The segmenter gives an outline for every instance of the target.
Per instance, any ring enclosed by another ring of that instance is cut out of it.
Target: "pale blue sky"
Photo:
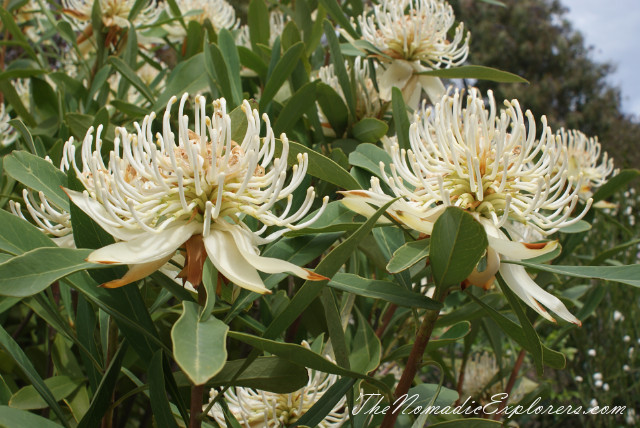
[[[584,35],[587,45],[591,45],[595,48],[592,53],[595,60],[611,62],[618,67],[609,79],[610,83],[621,88],[623,101],[623,109],[625,113],[633,114],[640,120],[640,79],[638,75],[640,71],[640,0],[561,0],[569,10],[566,16],[572,22],[574,27]]]

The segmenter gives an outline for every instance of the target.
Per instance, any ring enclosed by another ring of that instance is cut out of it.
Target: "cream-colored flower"
[[[18,135],[15,129],[9,122],[11,119],[10,115],[6,112],[4,104],[0,104],[0,147],[6,147],[14,143],[17,139]]]
[[[373,12],[357,17],[362,31],[362,38],[373,45],[386,56],[381,58],[385,71],[380,74],[379,83],[380,95],[383,100],[391,100],[391,88],[395,86],[401,89],[406,103],[413,109],[418,108],[422,88],[426,91],[430,101],[435,102],[444,94],[445,89],[439,78],[429,76],[419,75],[419,72],[461,65],[466,59],[468,54],[469,32],[465,37],[463,23],[459,24],[455,31],[453,39],[449,40],[447,34],[455,22],[453,10],[449,4],[442,0],[383,0],[380,4],[373,7]]]
[[[370,64],[366,60],[361,57],[356,57],[354,61],[352,74],[350,65],[346,60],[345,65],[350,76],[353,75],[356,83],[355,87],[356,105],[356,122],[366,117],[379,118],[382,111],[382,102],[373,82],[369,68]],[[338,95],[342,98],[346,105],[347,101],[334,70],[333,64],[321,67],[318,72],[318,79],[335,90]],[[319,109],[321,116],[322,127],[330,127],[329,123],[321,109]]]
[[[102,17],[102,22],[105,27],[113,27],[126,28],[130,26],[129,16],[137,0],[99,0]],[[78,26],[84,26],[84,23],[90,22],[92,9],[94,4],[94,0],[62,0],[63,12],[70,20]],[[135,27],[151,24],[156,21],[161,10],[158,6],[155,0],[148,0],[131,23]]]
[[[288,394],[282,394],[242,387],[232,387],[225,392],[224,398],[230,410],[243,428],[280,428],[294,423],[302,417],[318,400],[324,396],[339,377],[334,374],[329,374],[310,369],[308,369],[309,380],[306,386],[299,390]],[[329,413],[321,422],[314,426],[318,428],[337,428],[342,427],[349,415],[348,409],[346,405],[346,397],[342,397]],[[220,426],[226,426],[223,412],[220,404],[215,404],[209,413]],[[211,399],[216,398],[217,392],[211,389]],[[302,346],[308,347],[305,341]],[[327,359],[332,360],[327,355]]]
[[[205,1],[199,0],[176,0],[176,1],[186,25],[193,20],[203,25],[208,18],[216,32],[223,28],[233,30],[239,27],[241,21],[236,17],[234,7],[225,0],[209,0]],[[168,38],[172,41],[176,42],[181,41],[186,37],[186,31],[179,21],[175,20],[164,27],[168,34]],[[170,17],[175,17],[167,2],[165,9]]]
[[[497,110],[492,92],[488,93],[488,108],[477,90],[472,89],[466,99],[457,91],[452,95],[445,95],[435,107],[420,111],[410,129],[411,150],[400,149],[396,139],[385,139],[385,147],[392,159],[389,177],[381,164],[381,177],[399,199],[387,211],[403,224],[422,233],[431,234],[434,222],[447,206],[457,206],[469,212],[484,226],[489,242],[486,257],[486,268],[480,271],[476,268],[467,279],[468,284],[489,288],[499,270],[507,284],[523,301],[547,319],[554,320],[541,305],[554,311],[565,320],[580,324],[559,299],[546,292],[533,281],[522,266],[499,262],[503,260],[524,260],[545,254],[557,249],[557,241],[531,244],[512,241],[500,228],[509,230],[511,221],[520,222],[546,235],[579,221],[591,206],[589,199],[583,211],[570,218],[579,201],[578,190],[584,181],[582,176],[569,176],[567,152],[554,150],[555,139],[543,116],[541,137],[537,140],[535,120],[529,111],[523,114],[517,101],[505,102],[505,109]],[[378,179],[373,177],[370,191],[345,191],[344,204],[361,214],[370,215],[375,210],[367,204],[381,206],[393,198],[383,192]]]
[[[269,28],[270,32],[269,37],[269,46],[273,46],[274,43],[277,37],[281,36],[286,24],[290,21],[289,17],[284,15],[279,9],[275,9],[270,12],[269,19]],[[251,43],[249,25],[242,25],[239,29],[236,38],[236,44],[251,49],[252,47]]]
[[[285,261],[260,256],[257,246],[275,240],[287,231],[305,227],[322,213],[323,208],[311,220],[295,225],[310,209],[315,198],[314,188],[309,188],[301,207],[291,214],[293,192],[303,182],[309,160],[306,154],[298,154],[298,164],[293,166],[291,178],[287,180],[288,139],[282,134],[282,157],[274,159],[276,144],[268,117],[263,115],[267,135],[260,139],[260,115],[245,101],[242,106],[247,122],[247,130],[241,142],[232,141],[232,126],[224,98],[214,101],[212,116],[206,117],[204,97],[196,96],[194,125],[191,129],[184,109],[188,94],[183,94],[178,111],[178,133],[174,134],[170,121],[171,107],[177,99],[172,97],[163,116],[162,132],[153,137],[152,130],[155,113],[146,116],[141,125],[135,123],[136,133],[130,133],[118,127],[108,164],[102,163],[100,126],[94,139],[93,128],[89,130],[81,146],[81,169],[76,166],[76,147],[71,139],[65,144],[64,159],[71,164],[86,190],[82,193],[66,190],[73,202],[120,242],[96,250],[87,259],[91,262],[109,264],[129,264],[131,269],[122,279],[108,283],[105,287],[117,287],[142,278],[164,265],[183,246],[186,251],[185,278],[194,285],[200,284],[203,263],[208,256],[220,273],[237,285],[255,292],[268,293],[257,271],[269,273],[290,272],[306,279],[321,280],[325,278]],[[264,226],[255,232],[242,221],[248,216],[257,219]],[[281,212],[276,214],[276,203],[284,199],[286,203]],[[272,227],[283,228],[273,232]],[[270,235],[262,236],[269,229]]]

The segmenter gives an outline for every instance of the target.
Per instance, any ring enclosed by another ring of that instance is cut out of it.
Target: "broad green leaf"
[[[243,46],[237,46],[239,59],[241,64],[245,67],[255,72],[259,76],[262,81],[266,80],[266,77],[268,69],[266,64],[262,58],[253,51]]]
[[[226,343],[226,338],[229,327],[221,321],[212,316],[205,321],[199,321],[199,306],[193,302],[183,301],[183,312],[172,328],[171,333],[173,348],[173,355],[176,362],[195,385],[200,385],[204,384],[222,369],[227,358]]]
[[[620,190],[627,188],[628,184],[639,176],[640,176],[640,170],[636,169],[625,169],[609,179],[606,183],[599,187],[592,197],[594,202],[594,203],[608,198]]]
[[[281,394],[290,393],[298,390],[307,385],[308,379],[308,372],[306,368],[298,364],[276,356],[266,356],[255,359],[247,369],[237,378],[233,381],[232,385],[268,391]],[[217,387],[229,385],[238,369],[245,363],[244,359],[240,360],[227,361],[223,369],[210,380],[207,384],[208,387]]]
[[[304,46],[303,42],[299,42],[289,48],[278,61],[269,75],[269,79],[266,83],[259,103],[260,111],[265,111],[270,102],[284,83],[290,76],[297,64],[301,56],[304,52]]]
[[[26,221],[4,210],[0,210],[0,250],[15,255],[19,255],[31,250],[42,247],[56,247],[55,243],[33,225]]]
[[[248,15],[248,22],[251,44],[255,52],[257,49],[257,44],[269,45],[270,35],[270,29],[269,12],[264,0],[251,0],[249,4]]]
[[[419,384],[409,390],[408,394],[409,398],[417,395],[417,400],[412,402],[411,398],[406,403],[412,403],[411,406],[414,407],[421,406],[423,409],[429,406],[439,406],[440,408],[452,405],[457,400],[459,396],[457,392],[437,384]]]
[[[253,347],[270,353],[297,364],[301,364],[311,369],[327,373],[337,374],[337,375],[366,380],[377,388],[388,393],[389,388],[383,383],[369,376],[354,371],[348,370],[333,363],[327,359],[311,350],[300,345],[288,343],[279,342],[243,333],[230,331],[228,336],[233,339],[248,344]]]
[[[478,298],[469,293],[467,293],[470,297],[480,305],[485,311],[500,327],[506,334],[523,347],[531,352],[527,347],[529,343],[521,326],[501,314]],[[552,368],[559,369],[564,369],[566,362],[564,355],[556,351],[551,350],[543,344],[542,347],[543,360],[544,364]]]
[[[426,71],[417,73],[417,74],[454,79],[473,79],[484,80],[507,83],[529,83],[527,80],[515,74],[489,67],[473,65],[466,65],[459,67]]]
[[[430,246],[430,239],[419,239],[419,240],[408,242],[394,252],[393,256],[387,265],[387,270],[391,273],[397,273],[407,269],[429,256]]]
[[[9,80],[13,79],[26,78],[43,74],[47,73],[47,70],[42,69],[28,68],[21,68],[17,69],[14,69],[2,72],[0,72],[0,80],[8,79]]]
[[[561,275],[565,275],[573,277],[592,279],[596,278],[608,281],[612,281],[630,285],[640,288],[640,264],[632,265],[608,266],[570,266],[554,265],[538,264],[521,261],[512,261],[510,260],[505,262],[521,265],[532,269],[554,273]]]
[[[430,261],[435,281],[439,287],[446,287],[460,283],[469,276],[485,252],[488,242],[484,228],[471,215],[456,207],[448,207],[435,223],[430,241]]]
[[[0,405],[0,419],[4,428],[24,428],[28,427],[49,428],[59,428],[63,426],[50,420],[30,412],[9,407],[8,406]]]
[[[579,233],[587,231],[591,229],[593,227],[589,223],[583,220],[579,220],[579,221],[569,226],[563,227],[559,229],[559,232],[564,233],[570,234],[573,233]]]
[[[406,243],[405,233],[401,228],[393,227],[379,227],[372,230],[372,235],[383,258],[376,266],[384,268],[388,264],[396,250]],[[402,272],[394,275],[395,282],[403,286],[407,289],[412,289],[413,287],[410,272]]]
[[[380,299],[401,306],[416,308],[431,309],[439,309],[443,305],[422,294],[415,293],[401,286],[389,281],[364,278],[354,274],[346,273],[336,273],[328,284],[330,287],[365,297]]]
[[[326,19],[323,23],[324,31],[327,38],[334,70],[343,93],[346,100],[346,103],[352,119],[355,121],[356,115],[356,100],[345,65],[345,62],[340,49],[333,25]],[[335,0],[328,0],[329,3],[335,2]]]
[[[388,166],[393,161],[386,151],[370,143],[364,143],[357,146],[356,150],[349,154],[349,163],[354,166],[357,166],[365,170],[378,177],[381,177],[380,163],[384,164],[386,173],[390,176],[391,174],[390,170]]]
[[[316,82],[309,82],[296,91],[288,100],[281,111],[273,127],[274,134],[278,136],[282,133],[292,129],[296,122],[315,105],[316,97]]]
[[[157,350],[151,360],[148,369],[149,396],[154,418],[159,428],[179,428],[175,420],[171,411],[165,387],[162,350]]]
[[[298,154],[303,153],[307,153],[309,162],[307,173],[322,180],[333,184],[341,188],[349,190],[359,189],[360,187],[353,177],[336,163],[327,157],[313,150],[293,141],[289,141],[289,149],[287,161],[290,165],[294,165],[298,163],[297,158]],[[282,152],[282,141],[276,138],[276,145],[275,156],[280,156]]]
[[[117,57],[110,57],[107,62],[112,66],[119,72],[121,76],[128,80],[150,103],[154,103],[155,99],[149,88],[147,86],[131,67],[128,65],[121,59]]]
[[[324,312],[327,329],[328,337],[333,347],[333,353],[337,364],[346,369],[351,369],[349,352],[347,348],[345,334],[340,313],[334,291],[324,286],[320,298]]]
[[[381,351],[381,343],[368,321],[356,307],[355,311],[357,315],[357,328],[354,334],[349,358],[351,369],[363,373],[368,373],[380,365]]]
[[[42,291],[55,281],[74,272],[81,270],[100,267],[101,266],[84,261],[92,251],[90,250],[51,247],[34,249],[0,264],[0,295],[18,297],[24,297],[33,295]]]
[[[38,373],[30,360],[18,344],[6,331],[1,325],[0,328],[0,345],[14,361],[56,415],[62,422],[65,427],[68,427],[65,416],[57,401],[48,387]]]
[[[169,100],[173,95],[180,96],[186,92],[192,94],[205,90],[209,84],[209,78],[207,73],[203,72],[206,68],[204,57],[204,53],[198,53],[187,60],[179,63],[176,66],[167,77],[167,82],[164,90],[160,96],[156,100],[152,110],[156,112],[164,110]]]
[[[313,405],[304,415],[292,426],[300,428],[305,426],[312,427],[318,426],[335,407],[345,394],[347,394],[355,384],[355,379],[343,378],[333,384]]]
[[[67,184],[67,178],[65,174],[49,162],[35,155],[22,151],[14,151],[4,158],[4,168],[11,177],[37,192],[42,191],[49,200],[65,211],[69,211],[69,199],[61,188]]]
[[[354,125],[352,131],[355,138],[365,143],[375,143],[381,139],[388,132],[388,125],[384,122],[378,119],[372,118],[364,118]]]
[[[395,129],[396,134],[400,148],[406,149],[407,150],[411,148],[409,137],[409,131],[410,125],[407,110],[401,90],[396,87],[392,87],[392,110]]]
[[[22,388],[13,394],[9,402],[9,407],[25,410],[43,409],[48,407],[48,404],[37,391],[33,385],[29,385]],[[75,391],[79,387],[79,382],[73,380],[67,376],[54,376],[43,381],[51,392],[55,400],[59,401],[65,398]]]
[[[324,115],[337,136],[342,136],[347,128],[348,122],[348,110],[341,96],[330,86],[319,81],[316,86],[317,100]]]

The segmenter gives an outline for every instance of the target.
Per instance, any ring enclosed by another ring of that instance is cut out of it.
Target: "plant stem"
[[[108,367],[116,353],[118,349],[118,329],[116,323],[111,316],[109,319],[108,333],[107,348],[107,354],[106,363],[105,367]],[[114,408],[110,407],[107,411],[103,417],[101,424],[101,428],[111,428],[113,425]],[[115,388],[111,398],[111,403],[115,402]]]
[[[517,379],[517,377],[523,363],[526,353],[526,352],[523,348],[519,353],[515,364],[512,371],[505,391],[506,395],[500,404],[498,410],[495,415],[495,420],[499,420],[502,411],[506,406],[508,402],[509,397]]]
[[[382,324],[377,328],[375,332],[376,336],[380,339],[384,333],[390,322],[398,306],[392,303],[388,307],[383,316],[382,320]]]
[[[423,355],[429,341],[436,321],[440,313],[440,309],[435,310],[427,310],[417,333],[416,338],[403,373],[394,393],[394,401],[407,394],[412,384],[418,370],[422,362]],[[393,428],[398,416],[397,409],[393,407],[393,403],[391,403],[391,408],[385,415],[381,428]],[[436,293],[433,299],[442,302],[446,294],[446,291],[439,291],[436,287]]]
[[[202,420],[201,416],[202,412],[202,408],[204,389],[204,385],[193,385],[191,388],[190,418],[189,428],[201,428]]]

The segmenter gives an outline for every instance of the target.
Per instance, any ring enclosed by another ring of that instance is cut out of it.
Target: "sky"
[[[616,66],[616,71],[609,76],[609,82],[614,86],[621,88],[622,100],[622,108],[625,113],[634,115],[640,120],[640,80],[638,76],[640,69],[640,0],[560,0],[569,9],[566,16],[573,26],[583,34],[587,46],[593,46],[592,56],[594,60],[602,62],[610,62]]]

